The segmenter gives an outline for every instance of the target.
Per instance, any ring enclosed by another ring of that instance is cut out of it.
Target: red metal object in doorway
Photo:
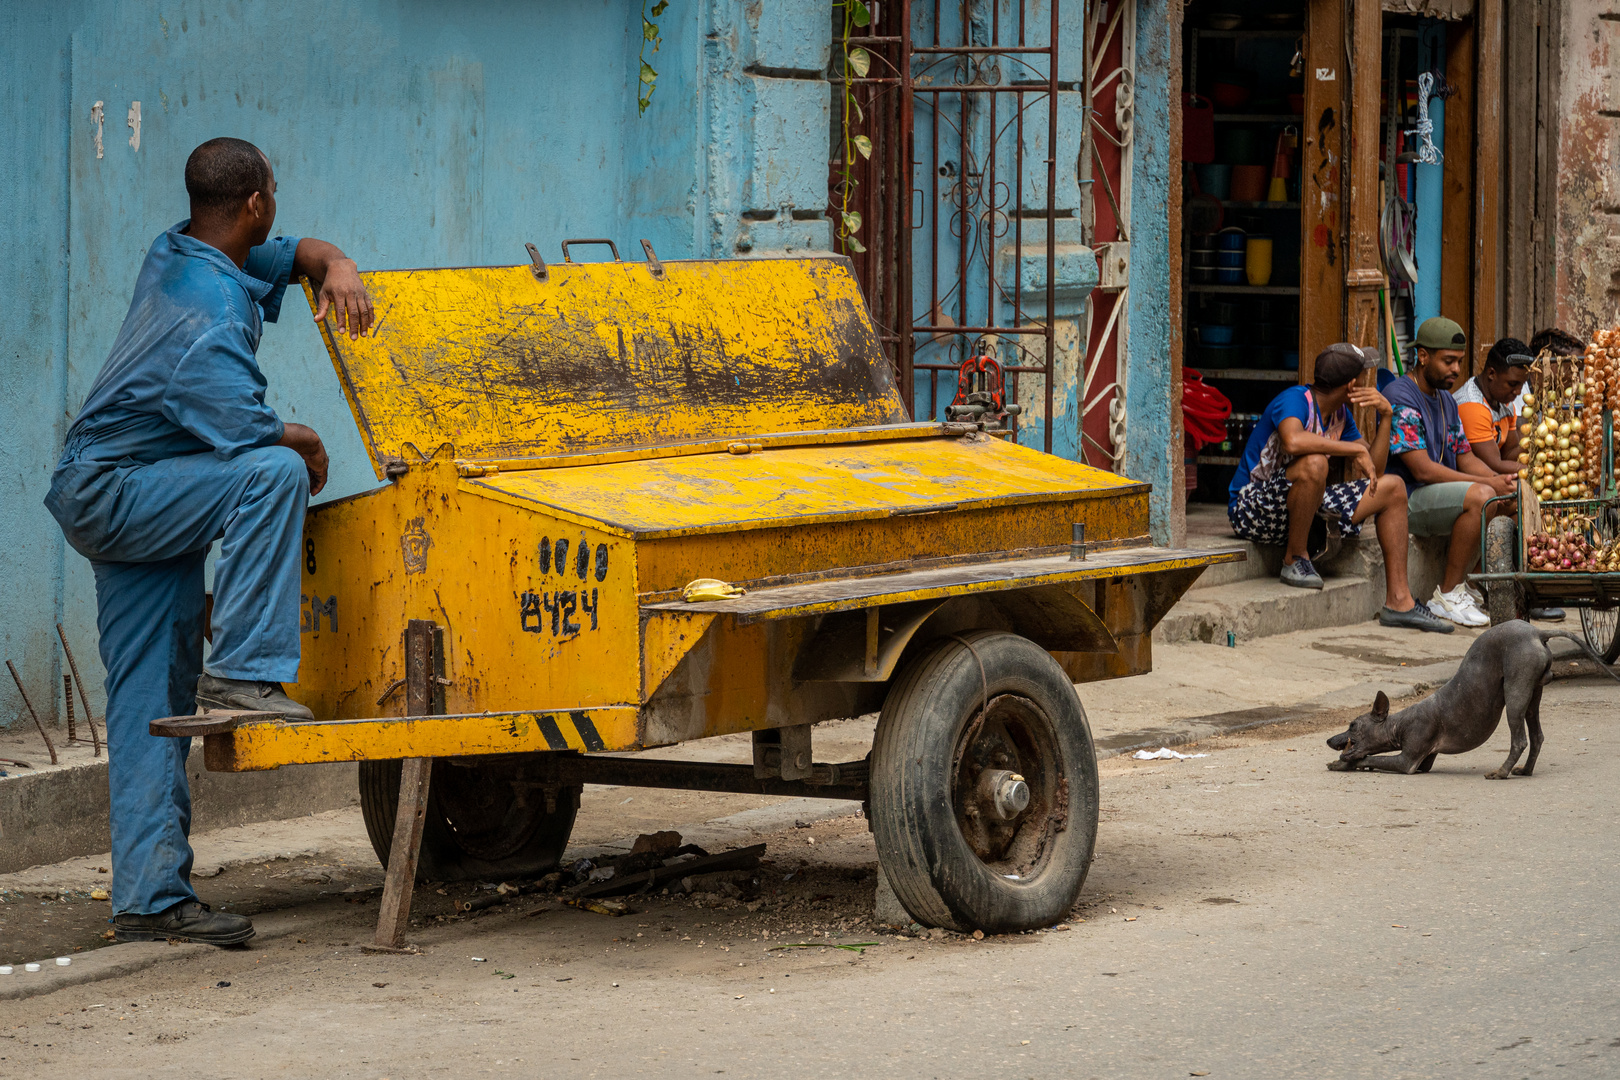
[[[1007,403],[1003,368],[992,356],[976,355],[963,362],[959,369],[955,399],[945,408],[945,416],[949,421],[974,423],[982,432],[1003,436],[1012,434],[1006,426],[1007,418],[1017,416],[1021,410],[1017,403]]]
[[[986,395],[985,403],[993,406],[997,412],[1004,411],[1006,403],[1002,368],[993,358],[986,356],[973,356],[963,363],[959,370],[956,396],[951,404],[957,406],[967,404],[974,393]]]

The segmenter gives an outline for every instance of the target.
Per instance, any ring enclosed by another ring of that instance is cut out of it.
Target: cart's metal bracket
[[[209,710],[194,716],[160,718],[149,723],[149,734],[160,737],[186,737],[205,736],[233,731],[243,723],[281,720],[281,714],[255,711],[221,710]]]
[[[921,603],[868,608],[864,611],[838,613],[826,617],[798,658],[793,673],[794,679],[801,682],[885,682],[891,677],[902,653],[920,627],[946,601],[934,600]]]
[[[785,780],[803,780],[813,775],[812,754],[812,726],[806,723],[771,729],[755,730],[753,736],[754,776],[761,779],[775,776]]]
[[[549,270],[543,258],[533,243],[526,243],[525,247],[531,258],[532,272],[536,279],[543,283],[549,281]]]
[[[758,778],[753,765],[664,759],[640,754],[614,754],[590,755],[568,752],[537,756],[531,778],[514,784],[543,790],[554,785],[594,784],[865,801],[868,796],[869,765],[867,759],[840,763],[812,763],[804,780],[785,780],[774,774]]]

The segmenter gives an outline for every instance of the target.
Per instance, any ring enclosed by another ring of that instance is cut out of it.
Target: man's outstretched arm
[[[338,329],[347,332],[352,340],[369,330],[375,321],[372,302],[358,273],[357,264],[333,244],[315,238],[301,238],[298,243],[294,258],[293,275],[308,277],[317,297],[316,323],[325,319],[329,309],[335,313]]]

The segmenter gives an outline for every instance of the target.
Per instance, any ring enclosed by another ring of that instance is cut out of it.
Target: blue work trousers
[[[190,740],[151,736],[147,725],[156,718],[194,713],[197,680],[203,669],[204,563],[213,540],[224,540],[214,580],[213,643],[206,669],[220,678],[294,682],[299,660],[299,547],[308,494],[308,473],[301,457],[288,447],[266,447],[224,461],[211,454],[191,455],[124,469],[102,516],[70,541],[92,559],[97,585],[100,652],[106,671],[114,911],[146,914],[191,898],[190,798],[185,766]]]

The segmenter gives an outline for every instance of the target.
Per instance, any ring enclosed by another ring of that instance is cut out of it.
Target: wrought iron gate
[[[1024,439],[1053,451],[1056,366],[1060,230],[1072,228],[1075,240],[1090,243],[1083,207],[1059,207],[1060,174],[1083,192],[1091,169],[1086,136],[1060,147],[1060,110],[1072,107],[1079,131],[1087,130],[1094,12],[1071,0],[1086,15],[1085,30],[1064,41],[1059,0],[891,0],[870,5],[871,25],[845,41],[842,15],[834,38],[846,56],[862,49],[854,65],[835,57],[834,68],[851,90],[847,129],[837,131],[831,181],[834,222],[845,225],[844,208],[856,213],[857,229],[839,228],[840,248],[853,259],[900,387],[917,418],[940,418],[955,393],[957,369],[970,355],[995,355],[1008,375],[1009,398],[1023,407]],[[867,156],[856,143],[859,133],[871,139]]]

